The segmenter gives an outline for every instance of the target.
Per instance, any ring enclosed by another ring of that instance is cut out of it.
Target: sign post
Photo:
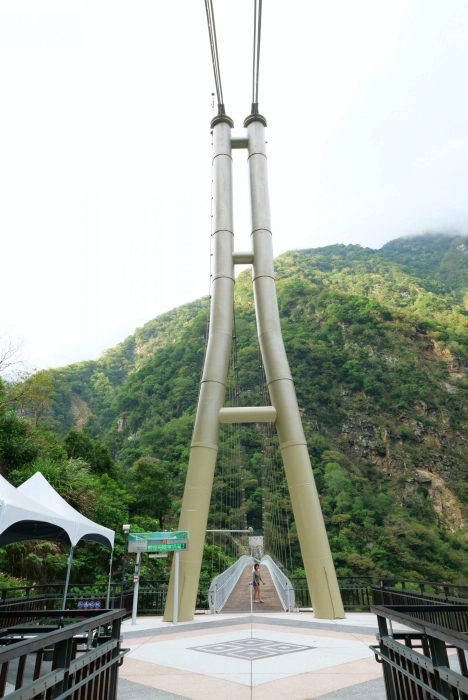
[[[133,579],[134,581],[134,591],[132,611],[132,625],[136,625],[137,610],[138,602],[139,580],[140,561],[141,557],[141,552],[137,552],[135,567],[135,571]]]
[[[174,587],[173,610],[173,624],[177,624],[178,620],[178,613],[179,591],[179,551],[175,549],[174,554]]]
[[[132,625],[136,624],[138,598],[139,576],[139,569],[141,554],[146,552],[151,556],[157,555],[162,556],[167,555],[169,551],[174,551],[174,588],[173,621],[176,625],[178,620],[179,578],[179,553],[188,549],[189,532],[185,531],[180,532],[163,532],[141,533],[130,533],[128,543],[128,553],[137,553],[134,581],[134,594],[132,614]]]

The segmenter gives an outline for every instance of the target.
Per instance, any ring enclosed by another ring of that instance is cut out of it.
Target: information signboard
[[[148,552],[159,552],[182,551],[188,549],[188,532],[183,531],[181,532],[157,532],[135,533],[129,534],[128,549],[129,553]]]
[[[88,600],[78,600],[77,603],[77,608],[80,609],[89,609],[91,610],[96,609],[100,609],[101,607],[101,601],[97,600],[92,600],[86,599]]]

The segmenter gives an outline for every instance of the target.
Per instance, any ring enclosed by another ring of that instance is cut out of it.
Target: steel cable
[[[205,5],[211,50],[216,92],[218,103],[218,114],[220,115],[225,114],[219,60],[217,41],[216,30],[212,0],[205,0]]]
[[[260,51],[261,37],[262,11],[262,0],[254,0],[254,26],[253,49],[252,83],[252,114],[258,114],[258,96],[259,74]]]

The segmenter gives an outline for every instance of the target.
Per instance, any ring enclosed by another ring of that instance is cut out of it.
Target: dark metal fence
[[[90,700],[117,700],[118,669],[127,650],[120,648],[120,628],[124,610],[98,612],[94,611],[9,611],[2,610],[4,627],[0,631],[0,698],[7,696],[9,700]]]
[[[392,588],[388,589],[384,589],[372,586],[372,601],[374,605],[407,606],[409,605],[413,606],[430,605],[435,606],[443,604],[447,606],[451,604],[457,606],[468,605],[468,598],[430,593],[420,593],[406,589],[400,590]],[[468,630],[468,625],[464,628]]]
[[[435,595],[443,598],[468,599],[468,585],[464,584],[456,584],[444,582],[422,581],[416,581],[401,579],[388,579],[383,579],[373,580],[373,584],[381,588],[411,592],[415,594],[420,593],[426,596]]]
[[[356,577],[339,577],[339,584],[344,606],[346,611],[369,611],[373,598],[375,604],[389,605],[394,604],[445,603],[468,603],[468,586],[433,582],[417,582],[398,579],[383,579]],[[0,621],[2,611],[51,610],[60,610],[62,606],[63,592],[62,583],[4,589],[0,591]],[[159,615],[163,614],[168,584],[168,579],[140,580],[139,589],[138,615]],[[86,605],[98,605],[101,610],[106,608],[107,584],[81,584],[72,586],[68,594],[66,607],[72,609]],[[109,607],[112,609],[120,607],[125,608],[127,614],[131,612],[133,603],[133,582],[125,581],[122,597],[120,584],[112,583],[110,591]],[[306,579],[302,577],[290,577],[295,593],[296,607],[301,608],[311,608],[312,606]],[[211,579],[200,579],[196,609],[200,611],[209,610],[208,593]]]
[[[339,577],[338,580],[344,607],[346,611],[354,611],[369,610],[371,602],[371,587],[373,582],[378,580],[370,579],[366,580],[362,578],[344,577]],[[289,577],[293,586],[295,595],[295,605],[300,609],[312,607],[311,600],[306,578],[302,577]]]
[[[59,611],[62,607],[64,588],[62,584],[41,585],[3,589],[0,593],[0,626],[3,613],[23,612],[28,611]],[[167,579],[141,581],[139,587],[138,614],[148,614],[159,615],[163,614],[168,585]],[[67,597],[66,608],[75,610],[80,606],[105,610],[107,597],[107,584],[79,584],[71,587]],[[112,584],[110,592],[109,603],[109,609],[124,608],[127,614],[131,612],[133,604],[134,586],[133,582],[127,580],[124,584],[122,596],[120,584]],[[200,579],[197,601],[197,610],[209,610],[208,593],[211,579]]]
[[[372,601],[376,604],[412,604],[427,603],[431,600],[435,605],[443,602],[457,604],[464,603],[468,604],[468,585],[423,581],[418,582],[401,579],[338,577],[339,585],[345,611],[369,611]],[[296,597],[296,605],[300,608],[311,608],[311,601],[305,578],[291,577]]]
[[[466,623],[468,619],[468,605],[430,604],[428,605],[371,605],[371,611],[377,615],[379,628],[378,645],[372,647],[378,661],[383,664],[383,671],[387,700],[468,700],[468,668],[466,658],[468,647],[468,637]],[[394,632],[392,622],[408,627],[408,631]]]
[[[0,590],[0,611],[41,610],[60,610],[62,606],[64,589],[64,584],[52,583],[48,584],[8,588]],[[98,601],[101,609],[105,609],[107,596],[107,584],[81,584],[77,586],[71,586],[67,596],[67,608],[76,609],[79,601]],[[115,602],[109,607],[116,607],[120,599],[120,584],[111,584],[110,600]]]

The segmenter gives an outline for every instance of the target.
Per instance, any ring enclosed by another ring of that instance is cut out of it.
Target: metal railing
[[[346,611],[369,611],[372,599],[371,593],[372,579],[367,581],[360,577],[338,577],[338,581],[343,604]],[[306,578],[304,577],[291,576],[289,579],[293,587],[295,595],[295,606],[299,609],[312,609],[312,604]],[[379,580],[375,579],[376,583]]]
[[[9,616],[13,622],[22,617],[22,623],[14,625],[9,624],[0,631],[0,698],[7,696],[9,700],[32,700],[33,698],[63,700],[67,698],[89,700],[116,700],[118,680],[118,668],[128,650],[120,648],[120,629],[125,610],[98,612],[92,611],[22,611],[3,612],[4,621]]]
[[[468,603],[468,586],[444,583],[406,581],[399,579],[383,579],[360,577],[337,577],[344,606],[346,611],[369,611],[373,599],[375,604],[428,604],[431,600],[434,604],[447,603]],[[0,590],[0,627],[3,611],[61,610],[63,595],[63,584],[51,584],[10,588]],[[168,579],[162,578],[155,580],[141,580],[139,587],[138,615],[163,615],[168,586]],[[66,607],[74,609],[87,603],[98,603],[101,610],[106,608],[107,584],[76,584],[71,586],[67,599]],[[301,609],[312,607],[309,591],[305,577],[289,577],[294,593],[295,607]],[[196,607],[197,611],[210,611],[209,592],[216,580],[200,579]],[[131,614],[133,602],[133,581],[125,581],[121,605]],[[109,608],[120,607],[120,583],[113,583],[111,586]]]
[[[378,645],[371,646],[378,662],[383,664],[383,671],[387,700],[468,700],[468,668],[466,658],[468,647],[468,635],[460,630],[468,616],[468,605],[427,605],[381,606],[371,605],[371,612],[377,615],[379,628]],[[405,626],[411,631],[393,633],[392,621]],[[456,657],[447,653],[448,649],[456,651]]]
[[[425,605],[429,604],[438,605],[443,604],[468,605],[468,598],[432,593],[421,592],[405,589],[383,588],[372,586],[371,588],[373,604],[378,605]]]
[[[0,627],[2,619],[3,612],[47,610],[61,610],[63,598],[63,584],[49,584],[43,585],[11,588],[0,591]],[[157,580],[141,580],[139,588],[138,613],[145,615],[163,615],[168,586],[168,579]],[[107,585],[91,584],[73,585],[67,596],[66,608],[75,610],[79,607],[91,604],[96,605],[96,609],[106,609]],[[212,579],[200,579],[196,607],[197,611],[208,610],[208,591]],[[132,581],[126,581],[123,588],[122,605],[127,614],[132,612],[134,586]],[[109,605],[110,610],[120,607],[120,584],[112,584]]]
[[[388,607],[405,613],[410,609],[412,618],[418,619],[438,625],[445,628],[464,633],[468,633],[468,602],[459,599],[447,598],[425,594],[412,594],[407,591],[384,590],[372,588],[373,605]]]
[[[243,555],[230,567],[220,575],[214,578],[209,588],[208,594],[209,608],[212,613],[220,613],[223,607],[246,566],[254,564],[254,559],[248,555]]]
[[[432,600],[436,603],[445,602],[468,604],[468,585],[454,584],[426,581],[417,582],[408,580],[358,577],[338,577],[338,581],[343,604],[346,611],[369,611],[372,603],[379,604],[375,596],[380,591],[385,597],[380,599],[382,604],[402,603],[415,604]],[[311,598],[305,577],[290,577],[295,592],[296,608],[312,608]]]
[[[290,580],[285,575],[274,561],[269,555],[265,555],[261,560],[261,564],[266,566],[268,569],[274,584],[281,602],[285,611],[292,612],[295,606],[295,595],[293,586]]]
[[[468,584],[456,584],[445,582],[423,581],[419,581],[400,579],[380,578],[382,579],[373,580],[373,584],[385,589],[410,591],[414,593],[421,593],[427,595],[435,594],[445,598],[468,599]]]

